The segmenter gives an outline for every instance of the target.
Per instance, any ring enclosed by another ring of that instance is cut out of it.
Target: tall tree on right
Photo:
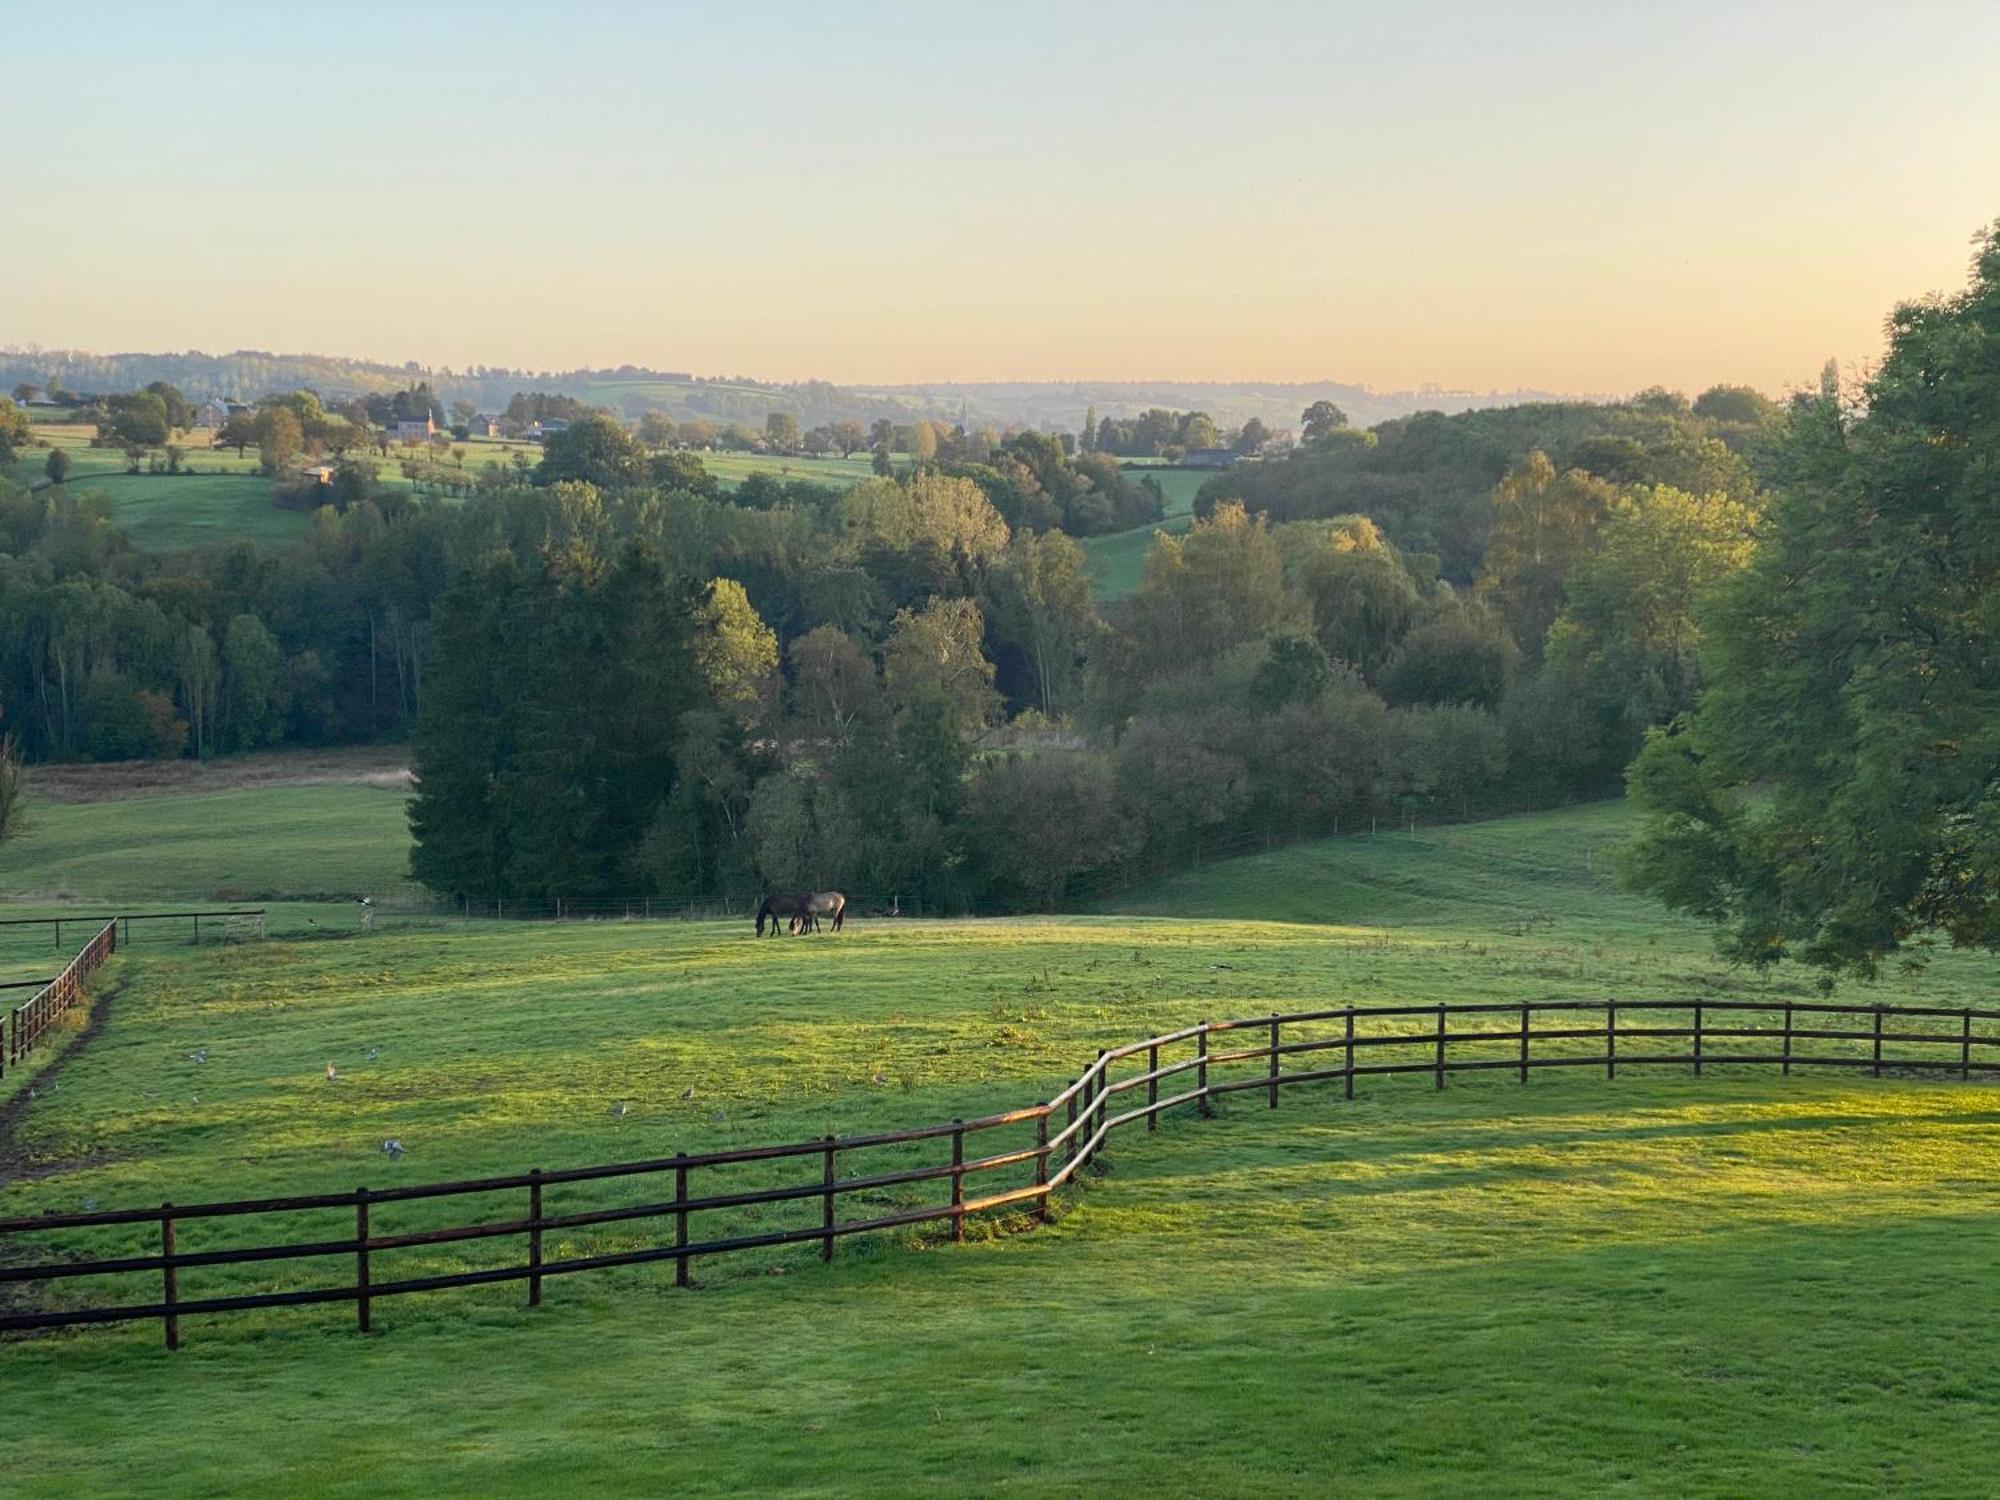
[[[1675,907],[1717,921],[1726,954],[1762,965],[1792,955],[1834,971],[1873,972],[1883,956],[1935,932],[1962,946],[2000,947],[2000,606],[2000,223],[1982,237],[1970,287],[1961,295],[1902,304],[1890,318],[1890,352],[1858,403],[1844,400],[1835,380],[1795,402],[1781,440],[1780,494],[1748,568],[1723,587],[1703,622],[1704,689],[1696,713],[1649,740],[1629,778],[1649,816],[1628,862],[1628,879]]]

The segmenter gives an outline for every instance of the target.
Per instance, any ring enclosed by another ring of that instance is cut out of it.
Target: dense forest
[[[0,489],[0,728],[28,759],[210,755],[271,746],[412,737],[418,773],[415,873],[436,891],[470,897],[660,893],[691,901],[773,885],[832,884],[907,907],[1041,906],[1244,839],[1324,832],[1362,819],[1449,815],[1613,791],[1647,730],[1692,707],[1700,684],[1696,600],[1746,562],[1778,438],[1797,417],[1742,389],[1411,417],[1362,432],[1329,400],[1303,409],[1297,447],[1257,423],[1222,432],[1200,411],[1089,419],[1080,436],[885,422],[835,439],[876,453],[877,476],[846,491],[764,475],[725,493],[687,442],[713,429],[626,423],[556,394],[518,396],[522,419],[560,420],[535,464],[488,468],[451,495],[383,489],[364,455],[378,422],[439,410],[438,394],[419,384],[328,407],[304,390],[262,403],[225,439],[260,445],[280,504],[326,498],[297,546],[140,554],[76,485]],[[1221,445],[1260,455],[1210,481],[1191,532],[1157,537],[1135,594],[1104,610],[1093,602],[1079,539],[1157,520],[1162,495],[1114,455]],[[99,424],[175,422],[177,389],[99,402]],[[320,489],[291,487],[301,456],[331,462]],[[762,440],[791,452],[807,435],[774,420]]]

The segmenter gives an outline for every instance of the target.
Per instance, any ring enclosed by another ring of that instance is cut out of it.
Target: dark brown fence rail
[[[368,1331],[375,1300],[416,1293],[525,1280],[528,1305],[538,1305],[548,1277],[667,1261],[685,1286],[695,1260],[781,1246],[812,1245],[829,1261],[840,1238],[936,1222],[962,1240],[968,1217],[1013,1209],[1044,1220],[1052,1195],[1073,1182],[1114,1131],[1183,1107],[1207,1114],[1218,1096],[1260,1092],[1274,1109],[1284,1087],[1338,1081],[1352,1099],[1357,1078],[1425,1074],[1441,1089],[1452,1072],[1511,1072],[1524,1084],[1534,1069],[1680,1067],[1839,1067],[1971,1075],[2000,1068],[2000,1011],[1851,1005],[1830,1002],[1549,1000],[1525,1002],[1355,1007],[1201,1023],[1104,1051],[1051,1100],[993,1115],[888,1132],[385,1189],[0,1219],[0,1285],[72,1286],[81,1278],[145,1278],[152,1292],[142,1300],[57,1306],[0,1314],[0,1331],[157,1318],[172,1349],[184,1316],[323,1303],[353,1303],[358,1328]],[[307,1285],[187,1294],[182,1274],[314,1260],[333,1263],[332,1277]],[[499,1197],[496,1215],[386,1232],[385,1218],[424,1204]],[[398,1257],[492,1239],[518,1247],[499,1264],[426,1271]],[[177,1249],[180,1229],[247,1219],[256,1241]],[[652,1225],[641,1244],[562,1246],[580,1229]],[[787,1203],[802,1206],[803,1221],[769,1228],[745,1218]],[[94,1230],[122,1236],[123,1254],[94,1253],[76,1238]],[[728,1171],[751,1163],[786,1177],[773,1183],[729,1181]],[[606,1202],[602,1190],[627,1183],[643,1196]],[[42,1260],[21,1264],[23,1241],[41,1245]],[[696,1193],[697,1179],[723,1187]]]
[[[46,981],[32,997],[7,1013],[4,1046],[0,1048],[0,1078],[7,1068],[18,1064],[82,995],[83,980],[118,948],[117,919],[106,919],[103,926],[54,979]]]

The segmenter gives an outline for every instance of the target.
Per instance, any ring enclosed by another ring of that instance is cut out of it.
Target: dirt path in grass
[[[31,796],[59,803],[86,803],[154,796],[306,785],[365,785],[398,790],[410,786],[407,746],[391,745],[257,754],[200,761],[184,760],[30,766],[25,779]]]

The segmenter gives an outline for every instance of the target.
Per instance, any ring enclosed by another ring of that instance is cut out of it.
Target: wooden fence
[[[219,930],[214,926],[215,919],[255,919],[257,937],[264,937],[265,909],[234,909],[133,913],[88,916],[70,915],[0,919],[0,931],[45,926],[53,927],[53,945],[61,950],[64,926],[99,926],[108,922],[123,923],[123,941],[129,944],[132,936],[131,924],[135,922],[192,921],[191,942],[197,945],[201,943],[201,921],[205,918],[211,919],[211,933]]]
[[[1184,1107],[1208,1114],[1217,1096],[1260,1092],[1271,1109],[1288,1086],[1339,1082],[1350,1099],[1360,1077],[1425,1074],[1441,1089],[1452,1072],[1511,1071],[1525,1084],[1534,1069],[1668,1067],[1835,1067],[1972,1074],[2000,1068],[2000,1011],[1761,1001],[1559,1001],[1344,1008],[1203,1023],[1106,1050],[1054,1099],[997,1114],[888,1132],[385,1189],[0,1219],[0,1287],[106,1277],[148,1278],[154,1294],[139,1300],[0,1313],[0,1331],[157,1318],[172,1349],[184,1316],[320,1303],[351,1303],[364,1333],[379,1298],[525,1280],[527,1305],[537,1306],[550,1276],[668,1261],[685,1287],[695,1260],[781,1246],[812,1245],[830,1262],[840,1238],[936,1222],[961,1241],[968,1217],[1015,1209],[1045,1220],[1052,1195],[1074,1181],[1115,1131]],[[182,1273],[306,1260],[332,1261],[339,1270],[311,1285],[189,1296]],[[397,1252],[491,1240],[519,1247],[499,1264],[413,1275],[396,1269]],[[402,1205],[497,1195],[506,1202],[496,1215],[386,1233],[382,1218]],[[21,1264],[23,1238],[67,1235],[108,1228],[157,1249],[106,1256],[60,1242],[38,1262]],[[548,1254],[548,1238],[596,1226],[652,1224],[644,1244]],[[257,1236],[252,1242],[177,1249],[183,1225],[248,1220]],[[695,1182],[749,1162],[797,1176],[774,1184],[695,1193]],[[720,1213],[802,1204],[804,1221],[778,1228],[711,1227]],[[303,1239],[278,1239],[301,1215],[336,1214],[340,1228]],[[637,1184],[643,1195],[614,1203],[584,1201],[584,1184]],[[921,1161],[854,1170],[885,1149],[916,1147]],[[1217,1038],[1255,1040],[1217,1049]]]
[[[117,919],[109,919],[56,977],[45,982],[31,998],[11,1010],[6,1016],[4,1045],[0,1047],[0,1078],[7,1068],[19,1064],[82,995],[84,979],[116,950],[119,943]]]

